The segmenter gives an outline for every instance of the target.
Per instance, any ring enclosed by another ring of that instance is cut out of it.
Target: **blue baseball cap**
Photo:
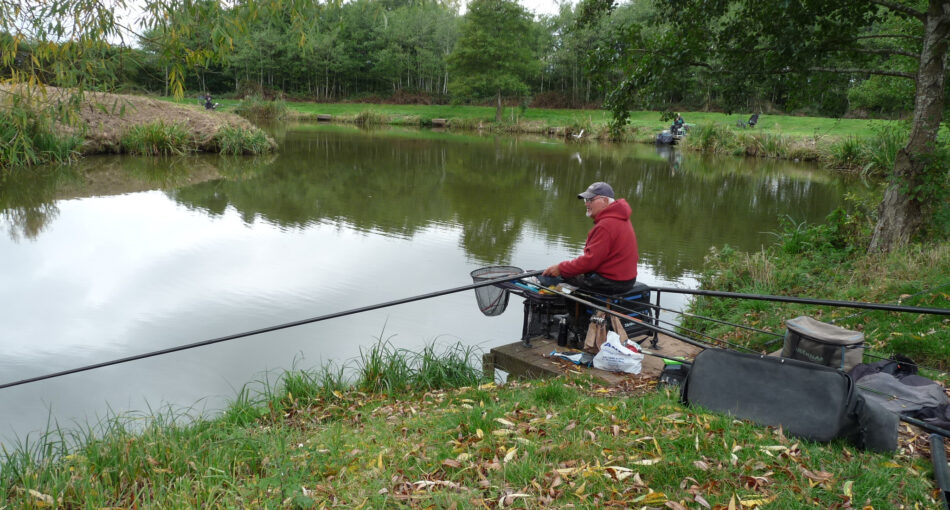
[[[598,196],[605,196],[611,198],[615,198],[613,189],[610,185],[604,182],[595,182],[588,187],[585,191],[576,196],[580,199],[589,199]]]

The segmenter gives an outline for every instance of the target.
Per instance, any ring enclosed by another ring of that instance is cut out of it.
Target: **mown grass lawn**
[[[894,125],[899,121],[867,119],[839,119],[819,117],[762,114],[757,126],[748,130],[736,127],[737,122],[748,120],[751,112],[729,114],[714,112],[680,112],[688,124],[719,124],[744,131],[777,134],[798,138],[844,138],[850,136],[861,138],[873,136],[885,126]],[[286,105],[291,111],[308,116],[323,114],[352,119],[362,112],[372,112],[386,116],[398,123],[416,123],[420,120],[428,121],[435,118],[456,119],[488,125],[494,122],[496,108],[487,106],[451,105],[403,105],[360,103],[323,103],[288,101]],[[609,111],[596,109],[586,110],[527,108],[523,111],[516,107],[505,107],[503,118],[504,122],[540,123],[547,127],[574,127],[578,129],[598,130],[607,125],[610,119]],[[654,133],[669,127],[670,121],[660,121],[662,113],[657,111],[635,111],[630,114],[630,125],[633,129]],[[220,99],[221,108],[226,110],[240,104],[238,100]],[[187,103],[196,102],[193,98],[181,100]]]
[[[221,419],[177,427],[171,419],[158,420],[138,434],[116,425],[104,439],[93,441],[54,462],[8,463],[1,472],[0,493],[12,507],[151,508],[667,508],[671,509],[838,508],[935,508],[934,487],[928,461],[919,455],[918,438],[905,439],[897,455],[862,451],[842,442],[819,444],[788,437],[782,431],[680,406],[675,391],[654,391],[649,383],[633,383],[623,388],[601,386],[580,376],[554,380],[396,393],[343,390],[305,392],[298,384],[278,387],[265,407],[233,406]]]

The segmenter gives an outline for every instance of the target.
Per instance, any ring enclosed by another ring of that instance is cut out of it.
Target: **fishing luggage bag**
[[[845,438],[860,447],[881,451],[894,451],[897,444],[898,416],[867,400],[855,391],[854,383],[848,374],[832,368],[803,361],[748,354],[708,347],[697,355],[682,386],[681,399],[685,404],[727,414],[763,425],[780,426],[789,434],[814,441],[828,441],[838,438]]]
[[[787,330],[781,355],[785,358],[807,361],[839,369],[847,372],[862,361],[864,345],[864,333],[849,330],[805,316],[800,316],[786,321]]]

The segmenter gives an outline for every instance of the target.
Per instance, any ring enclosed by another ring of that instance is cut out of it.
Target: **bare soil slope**
[[[120,152],[120,139],[132,126],[149,124],[159,121],[169,124],[179,124],[194,135],[199,151],[217,151],[214,142],[215,135],[223,126],[236,126],[255,131],[260,130],[245,119],[235,114],[204,109],[200,104],[188,105],[177,104],[144,96],[114,94],[97,92],[85,92],[79,112],[79,126],[64,127],[65,131],[81,134],[84,138],[81,150],[85,154]],[[51,104],[68,101],[68,90],[52,87],[46,87],[37,101]],[[272,145],[276,147],[274,141],[268,137]]]

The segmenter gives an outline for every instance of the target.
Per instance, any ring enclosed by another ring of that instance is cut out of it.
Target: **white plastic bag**
[[[639,352],[635,352],[622,344],[619,335],[615,332],[611,331],[607,335],[606,341],[602,344],[598,353],[594,356],[593,363],[594,367],[600,369],[613,372],[622,372],[634,374],[641,373],[643,354]]]

